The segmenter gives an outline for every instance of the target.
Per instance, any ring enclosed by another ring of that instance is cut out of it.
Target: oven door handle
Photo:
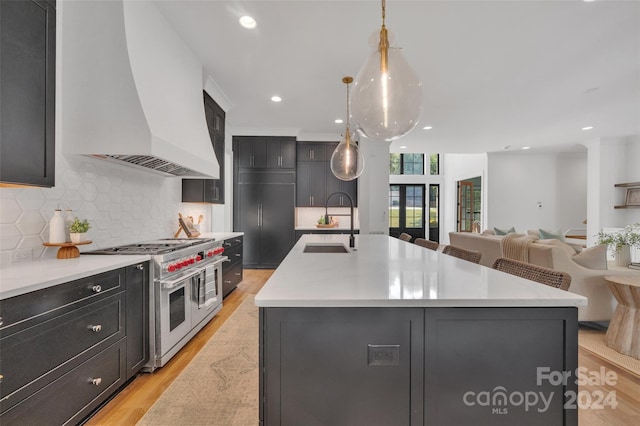
[[[188,280],[188,279],[201,273],[203,269],[198,269],[190,274],[183,276],[174,280],[168,281],[161,281],[161,287],[164,289],[172,289],[178,286],[178,283]]]

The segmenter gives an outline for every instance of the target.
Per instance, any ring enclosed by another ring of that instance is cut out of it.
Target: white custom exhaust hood
[[[58,10],[61,64],[61,75],[58,91],[62,149],[65,154],[81,154],[125,163],[166,175],[186,177],[219,177],[219,168],[207,129],[203,103],[203,84],[202,65],[153,4],[147,1],[60,1]]]

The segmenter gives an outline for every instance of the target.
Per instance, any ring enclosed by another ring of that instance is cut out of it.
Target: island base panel
[[[577,308],[260,308],[260,419],[261,425],[320,424],[413,425],[469,424],[478,425],[548,424],[577,425],[577,409],[565,409],[566,395],[576,392],[575,373],[577,366]],[[569,380],[558,385],[545,378],[538,385],[539,367],[554,372],[570,372]],[[520,395],[529,398],[529,405],[520,402]]]

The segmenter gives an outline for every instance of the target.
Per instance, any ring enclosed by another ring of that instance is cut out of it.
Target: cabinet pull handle
[[[4,324],[3,319],[4,318],[0,317],[0,326],[2,326]]]
[[[0,376],[0,383],[1,383],[4,377],[1,373]]]
[[[224,283],[230,284],[232,282],[229,280],[224,280]]]
[[[236,257],[240,257],[242,256],[238,253],[236,253],[235,255]]]
[[[238,276],[242,275],[240,274],[242,273],[237,273],[236,271],[235,275]]]
[[[96,378],[92,379],[90,383],[96,386],[99,386],[101,384],[102,380],[101,378]]]
[[[94,332],[100,332],[102,330],[102,326],[100,325],[92,325],[94,326],[90,326],[90,330]]]
[[[96,293],[98,293],[102,291],[102,289],[100,285],[95,285],[92,287],[92,291]]]
[[[137,269],[139,270],[143,270],[144,268],[145,267],[141,264],[139,264],[138,266],[137,264]]]

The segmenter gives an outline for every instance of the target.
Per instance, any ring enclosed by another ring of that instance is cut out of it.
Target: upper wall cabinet
[[[238,159],[238,167],[241,169],[284,169],[295,170],[296,166],[296,141],[295,137],[274,137],[252,136],[234,137],[234,152]]]
[[[225,123],[226,115],[224,110],[204,91],[204,106],[207,125],[211,141],[219,166],[219,179],[183,179],[182,184],[182,202],[200,202],[216,204],[225,204],[225,181],[224,177],[225,173]]]
[[[357,208],[357,180],[345,182],[335,177],[331,171],[330,164],[331,157],[338,144],[334,142],[298,142],[297,147],[297,184],[296,207],[338,207],[349,207],[350,203],[346,195],[340,194],[327,199],[332,194],[336,192],[347,193]]]
[[[56,18],[55,1],[0,1],[0,165],[0,182],[5,183],[20,184],[50,187],[54,186],[55,170],[55,62]]]

